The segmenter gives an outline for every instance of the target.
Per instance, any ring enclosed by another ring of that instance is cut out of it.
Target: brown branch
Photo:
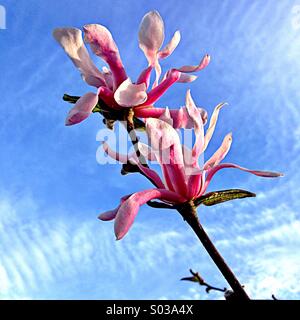
[[[193,230],[220,271],[231,287],[234,293],[235,300],[251,300],[236,277],[216,248],[203,228],[197,216],[196,208],[192,201],[184,204],[177,209],[184,219],[190,226]]]
[[[132,108],[130,108],[126,111],[128,112],[125,112],[124,119],[126,121],[126,125],[125,126],[130,138],[136,154],[138,158],[139,161],[143,166],[148,167],[147,162],[145,158],[141,153],[139,150],[138,145],[139,140],[137,136],[136,137],[134,122],[134,112]]]

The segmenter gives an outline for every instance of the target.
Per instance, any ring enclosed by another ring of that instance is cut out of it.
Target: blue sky
[[[208,155],[217,148],[226,133],[233,131],[233,146],[226,160],[251,168],[285,172],[285,177],[277,180],[268,180],[232,170],[225,170],[217,174],[209,189],[244,188],[257,193],[257,199],[241,200],[213,207],[200,207],[198,211],[200,219],[218,248],[253,298],[270,298],[272,292],[280,298],[300,298],[299,254],[300,236],[299,208],[300,204],[299,168],[300,134],[299,90],[300,76],[300,33],[293,8],[297,1],[165,1],[5,1],[0,2],[6,9],[7,30],[0,30],[0,109],[0,299],[198,299],[219,298],[219,295],[207,294],[195,285],[178,281],[192,268],[200,272],[207,282],[223,287],[227,285],[195,237],[179,216],[173,212],[156,210],[143,206],[131,231],[122,241],[115,242],[112,224],[97,221],[98,214],[116,206],[121,196],[151,187],[143,177],[132,175],[121,178],[119,165],[98,165],[95,158],[97,147],[96,134],[103,126],[100,118],[95,115],[77,126],[65,127],[64,120],[70,106],[61,99],[64,93],[80,95],[90,90],[51,35],[53,28],[61,26],[81,26],[88,23],[103,23],[112,32],[129,75],[134,79],[147,62],[138,47],[137,34],[140,20],[146,12],[155,9],[159,11],[165,22],[167,40],[178,28],[181,32],[182,40],[176,51],[162,65],[163,69],[198,62],[205,52],[212,56],[211,63],[191,85],[175,84],[156,105],[177,108],[183,104],[186,90],[190,88],[197,104],[206,108],[210,114],[217,103],[227,101],[230,105],[223,109],[215,134],[207,151]],[[101,68],[105,64],[96,58],[95,63]]]

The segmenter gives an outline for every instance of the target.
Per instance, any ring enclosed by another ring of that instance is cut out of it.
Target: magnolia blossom
[[[104,150],[110,156],[123,163],[129,161],[137,165],[143,174],[149,178],[153,183],[155,188],[134,193],[126,196],[122,198],[119,206],[115,209],[101,214],[98,219],[105,220],[110,220],[115,219],[115,232],[117,239],[123,238],[133,223],[140,207],[142,205],[153,199],[157,199],[168,204],[181,204],[188,201],[196,199],[205,194],[208,186],[213,177],[220,169],[229,168],[236,168],[253,174],[259,176],[268,178],[281,176],[280,173],[247,169],[231,163],[220,163],[225,157],[229,150],[232,142],[232,137],[231,133],[227,134],[218,150],[204,163],[203,158],[199,156],[204,152],[213,134],[217,122],[219,111],[224,104],[218,105],[215,109],[210,120],[209,126],[205,135],[201,115],[198,109],[195,105],[188,90],[186,97],[186,103],[187,111],[194,124],[195,140],[192,150],[181,144],[179,136],[177,132],[167,121],[163,121],[159,119],[152,118],[146,119],[146,130],[149,138],[150,144],[146,145],[139,143],[139,151],[149,160],[154,160],[159,163],[163,174],[163,181],[155,171],[142,165],[134,153],[128,156],[119,154],[110,149],[106,143],[103,143]]]
[[[144,118],[151,117],[160,117],[166,110],[161,108],[156,108],[152,105],[163,95],[168,88],[176,82],[193,82],[197,77],[189,74],[207,67],[211,58],[206,54],[199,64],[195,66],[185,66],[168,70],[160,82],[161,68],[158,60],[168,57],[177,46],[180,40],[180,34],[177,30],[169,43],[161,50],[164,39],[164,23],[158,12],[152,11],[143,16],[139,32],[139,44],[145,55],[149,64],[141,73],[135,83],[128,77],[121,59],[118,48],[109,30],[101,24],[90,24],[83,27],[84,35],[83,39],[81,30],[76,28],[58,28],[53,31],[53,35],[79,70],[84,81],[97,89],[96,93],[90,92],[82,96],[68,114],[65,125],[72,125],[80,122],[87,118],[97,104],[99,97],[110,108],[118,111],[132,106],[136,111],[136,116]],[[183,127],[192,122],[185,107],[178,110],[173,110],[170,115],[178,127]],[[108,67],[103,67],[102,71],[98,70],[90,56],[84,42],[90,45],[92,52],[107,63]],[[151,89],[149,91],[151,73],[154,67],[156,72],[156,78]],[[203,122],[207,114],[202,110]]]

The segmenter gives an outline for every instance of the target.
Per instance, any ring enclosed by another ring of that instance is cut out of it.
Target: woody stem
[[[141,153],[139,150],[138,145],[138,138],[134,129],[134,112],[132,108],[129,108],[125,114],[126,128],[127,131],[131,140],[133,146],[136,154],[140,162],[143,166],[148,167],[147,162],[145,158]]]
[[[178,208],[179,212],[187,223],[188,223],[195,233],[218,268],[231,287],[234,292],[235,298],[237,300],[250,300],[250,298],[247,294],[238,280],[221,255],[216,248],[203,228],[198,218],[196,208],[192,202],[189,202]]]

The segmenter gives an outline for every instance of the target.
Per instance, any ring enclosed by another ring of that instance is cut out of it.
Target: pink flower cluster
[[[218,105],[215,109],[210,120],[209,126],[205,135],[201,115],[198,109],[195,105],[189,91],[186,96],[186,106],[190,117],[193,121],[195,134],[196,138],[192,150],[181,144],[179,136],[177,132],[168,122],[158,119],[152,118],[146,119],[146,130],[150,141],[150,145],[146,145],[139,143],[139,149],[147,159],[157,161],[160,165],[164,180],[153,170],[141,164],[135,154],[129,155],[129,161],[138,166],[145,176],[146,176],[152,181],[156,188],[142,191],[123,197],[119,206],[115,209],[101,214],[98,218],[105,221],[115,219],[115,232],[117,239],[123,238],[133,223],[140,206],[154,199],[158,199],[167,204],[181,204],[188,201],[196,199],[205,194],[208,186],[213,177],[220,169],[229,168],[235,168],[263,177],[280,177],[280,173],[266,171],[250,170],[231,163],[221,163],[229,151],[232,141],[232,137],[231,133],[226,135],[221,145],[213,155],[204,163],[200,163],[199,159],[206,149],[214,131],[222,104]],[[111,150],[107,144],[103,143],[104,150],[113,158],[123,163],[127,163],[128,155],[121,155]]]
[[[196,107],[189,91],[187,92],[185,107],[175,110],[154,107],[153,104],[176,82],[190,82],[195,80],[196,76],[190,74],[206,68],[211,58],[206,54],[197,66],[185,66],[168,70],[161,80],[161,69],[159,61],[171,55],[180,41],[180,34],[177,30],[168,44],[162,49],[164,38],[164,26],[163,21],[157,11],[151,11],[144,16],[141,23],[139,33],[139,45],[147,59],[148,65],[141,73],[134,84],[127,75],[117,47],[111,34],[106,27],[96,24],[87,25],[83,27],[84,35],[83,41],[81,30],[74,28],[59,28],[54,30],[53,34],[80,72],[85,82],[98,89],[96,93],[89,92],[82,96],[70,111],[66,120],[66,125],[72,125],[81,122],[90,115],[100,99],[104,102],[107,107],[113,110],[122,112],[126,108],[133,108],[134,115],[145,119],[147,133],[149,140],[149,145],[138,143],[139,151],[147,160],[159,162],[161,168],[163,179],[151,168],[142,164],[136,154],[122,155],[114,151],[103,141],[103,147],[109,156],[123,163],[129,162],[137,166],[141,172],[153,182],[155,188],[134,193],[123,197],[119,205],[116,209],[103,213],[98,217],[102,220],[115,220],[115,232],[117,239],[123,238],[132,225],[141,205],[153,199],[158,199],[167,204],[176,205],[195,200],[205,194],[209,184],[213,177],[220,169],[229,168],[236,168],[263,177],[279,177],[280,173],[247,169],[231,163],[221,163],[229,151],[232,141],[232,134],[226,135],[220,147],[205,163],[200,161],[200,156],[204,153],[213,134],[217,121],[219,112],[224,104],[217,105],[212,115],[205,135],[204,126],[207,120],[207,114],[205,110]],[[182,145],[176,128],[193,128],[195,133],[195,141],[192,149]],[[105,67],[100,72],[92,61],[84,42],[89,44],[93,53],[103,59],[107,64],[109,68]],[[149,90],[151,71],[155,70],[155,81]]]
[[[179,43],[180,39],[180,32],[176,31],[169,43],[162,49],[164,38],[164,23],[158,12],[152,11],[143,17],[139,32],[139,45],[148,60],[148,67],[143,70],[134,84],[128,76],[121,60],[118,48],[110,32],[105,26],[97,24],[90,24],[83,27],[84,35],[83,39],[81,30],[76,28],[58,28],[53,31],[53,35],[79,70],[84,81],[97,89],[97,93],[89,92],[82,96],[68,114],[65,125],[77,124],[87,118],[97,104],[99,97],[110,109],[121,110],[125,108],[134,108],[135,116],[143,118],[154,117],[159,119],[167,110],[163,108],[157,108],[152,105],[175,83],[180,82],[186,83],[194,81],[197,77],[190,74],[203,69],[210,63],[210,57],[206,54],[198,65],[193,66],[189,65],[171,69],[161,79],[161,68],[158,60],[164,59],[171,55]],[[172,118],[176,127],[190,127],[191,122],[185,107],[178,110],[167,111]],[[97,68],[90,57],[84,42],[90,45],[92,52],[106,62],[109,68],[104,67],[102,72]],[[156,77],[151,89],[149,91],[151,72],[155,69]],[[202,108],[201,112],[204,122],[207,115]]]

